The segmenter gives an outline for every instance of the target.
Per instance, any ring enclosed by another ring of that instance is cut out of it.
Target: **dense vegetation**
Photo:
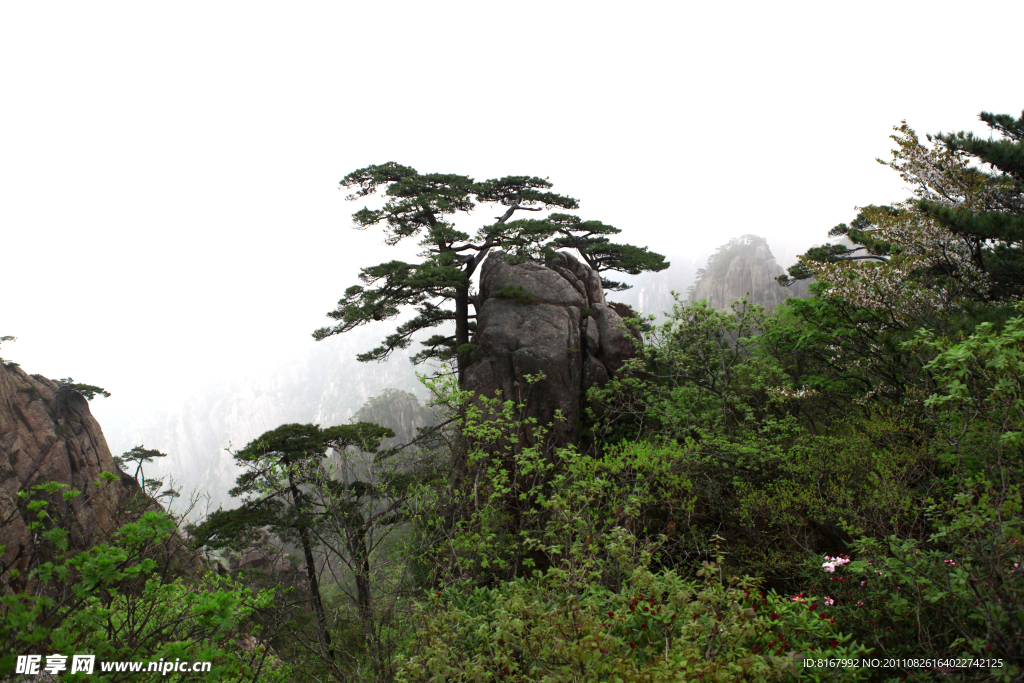
[[[897,129],[893,168],[915,187],[916,197],[895,206],[866,207],[852,224],[833,229],[854,243],[813,248],[789,275],[815,278],[813,299],[790,299],[771,314],[742,300],[723,313],[702,302],[676,305],[666,322],[647,331],[644,350],[618,378],[591,390],[588,449],[560,446],[514,402],[474,397],[463,390],[451,363],[426,382],[438,422],[409,443],[383,447],[388,431],[364,422],[333,428],[286,424],[234,454],[247,467],[234,492],[246,498],[237,511],[221,511],[189,529],[193,545],[217,563],[169,561],[177,534],[168,519],[150,510],[120,530],[117,543],[72,553],[44,503],[25,502],[39,512],[37,562],[12,577],[2,603],[6,644],[13,652],[48,651],[74,641],[121,659],[213,656],[224,680],[509,681],[1024,680],[1021,483],[1024,476],[1024,308],[1020,301],[1020,251],[1024,246],[1024,119],[984,114],[1001,138],[989,143],[963,134],[939,136],[925,145],[906,124]],[[241,562],[258,551],[272,558],[260,568]],[[225,577],[215,569],[233,556],[238,570]]]

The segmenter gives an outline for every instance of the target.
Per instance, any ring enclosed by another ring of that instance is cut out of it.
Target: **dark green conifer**
[[[367,422],[323,429],[316,425],[286,424],[268,432],[233,454],[235,461],[245,469],[230,492],[233,497],[243,496],[242,506],[234,510],[217,510],[200,525],[188,528],[194,543],[199,546],[239,548],[259,537],[259,529],[266,527],[286,540],[298,542],[303,551],[312,605],[317,617],[320,636],[329,658],[333,659],[334,653],[320,591],[313,551],[315,541],[312,528],[323,511],[309,498],[308,487],[327,480],[321,463],[331,449],[340,450],[353,446],[373,452],[379,447],[382,440],[393,435],[391,430]]]
[[[985,187],[983,208],[970,207],[942,201],[922,200],[917,203],[920,210],[972,244],[975,265],[989,275],[993,282],[992,299],[1014,298],[1024,293],[1024,111],[1018,120],[1011,115],[982,112],[979,117],[993,130],[1001,134],[1001,138],[982,138],[969,132],[936,135],[928,138],[950,150],[966,154],[978,160],[984,166],[974,169],[977,181]]]
[[[377,347],[356,357],[361,361],[384,360],[395,350],[407,348],[416,333],[450,322],[454,323],[454,334],[436,334],[423,342],[424,349],[413,357],[414,362],[455,359],[461,374],[465,367],[472,334],[470,280],[492,247],[501,249],[513,259],[542,259],[561,247],[579,249],[585,260],[600,271],[611,270],[635,274],[645,270],[661,270],[668,265],[661,256],[633,246],[610,243],[605,235],[618,233],[618,229],[596,222],[582,222],[571,216],[556,213],[544,220],[508,220],[518,211],[540,211],[553,208],[577,209],[578,200],[546,191],[553,185],[546,179],[527,176],[510,176],[478,182],[467,176],[447,174],[419,174],[415,169],[390,162],[353,171],[341,181],[341,186],[354,191],[347,199],[355,200],[382,190],[387,199],[381,209],[362,208],[353,215],[357,228],[383,225],[386,244],[394,246],[407,237],[420,237],[422,262],[391,261],[363,269],[359,277],[363,284],[350,287],[329,316],[339,323],[313,332],[317,341],[367,323],[394,318],[405,307],[414,307],[418,315],[401,325]],[[479,229],[473,237],[455,227],[454,215],[472,211],[480,203],[498,204],[506,209],[496,222]],[[622,284],[606,280],[606,286],[621,290]]]

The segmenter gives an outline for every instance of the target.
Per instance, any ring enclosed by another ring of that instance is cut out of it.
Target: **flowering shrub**
[[[851,561],[848,557],[841,555],[833,558],[827,555],[825,557],[826,562],[822,564],[822,568],[829,573],[834,573],[836,568],[847,564]]]
[[[945,556],[946,550],[925,547],[914,541],[893,537],[882,543],[866,538],[854,543],[858,559],[831,566],[829,562],[805,573],[812,588],[790,600],[828,608],[827,616],[881,658],[1001,658],[1005,664],[1004,668],[973,672],[971,676],[996,680],[1017,680],[1022,672],[1019,641],[1024,615],[1021,603],[1024,587],[1018,570],[1021,553],[1021,522],[998,523],[999,511],[987,508],[984,502],[960,499],[947,511],[948,521],[940,525],[940,533],[953,533],[953,527],[968,515],[973,517],[975,539],[964,534],[957,550],[960,560]],[[978,542],[994,543],[990,553],[979,552]],[[1019,494],[1015,504],[1005,511],[1020,510]]]
[[[803,668],[804,657],[857,658],[868,652],[832,619],[816,611],[818,606],[792,602],[772,592],[761,592],[750,579],[723,580],[718,564],[705,561],[697,581],[684,579],[674,572],[652,572],[641,563],[617,592],[594,582],[580,582],[572,573],[554,568],[542,576],[503,583],[494,588],[450,589],[433,593],[419,609],[419,629],[412,648],[400,666],[398,681],[464,681],[493,680],[554,683],[583,680],[674,681],[864,680],[866,669]],[[629,535],[620,529],[618,543],[629,543]]]
[[[959,309],[965,301],[986,298],[991,285],[988,276],[974,260],[976,246],[969,235],[957,235],[918,209],[917,200],[936,202],[952,208],[981,209],[990,208],[995,187],[971,168],[969,155],[942,145],[928,146],[922,143],[913,129],[903,122],[892,137],[897,145],[891,162],[879,161],[897,172],[913,188],[914,198],[893,207],[865,207],[864,214],[871,224],[864,234],[885,255],[879,259],[848,260],[826,263],[804,261],[823,286],[822,296],[843,299],[861,308],[886,311],[895,326],[933,321],[936,312]]]

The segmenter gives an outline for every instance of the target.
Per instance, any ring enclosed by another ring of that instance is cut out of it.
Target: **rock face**
[[[536,418],[541,426],[553,422],[557,410],[567,419],[553,424],[551,435],[555,444],[577,443],[586,390],[613,377],[627,359],[634,357],[641,340],[623,326],[622,318],[632,313],[626,305],[607,303],[598,274],[571,255],[563,252],[546,265],[530,262],[509,264],[501,253],[491,254],[482,266],[474,357],[465,374],[465,388],[487,397],[500,396],[526,405],[526,416]],[[527,377],[542,373],[545,379],[531,385]]]
[[[356,412],[354,419],[371,423],[390,428],[395,432],[395,436],[382,442],[382,448],[387,449],[405,444],[417,437],[421,430],[434,425],[436,421],[430,409],[421,405],[413,393],[389,387],[376,396],[370,398],[362,408]]]
[[[261,539],[237,555],[233,554],[228,558],[229,568],[231,572],[250,570],[256,570],[275,574],[283,572],[294,571],[298,564],[297,558],[284,552],[265,530],[261,530]]]
[[[775,279],[786,272],[776,261],[764,238],[751,235],[734,239],[719,248],[717,252],[709,258],[706,266],[697,272],[697,278],[689,296],[691,301],[705,300],[717,310],[728,310],[733,302],[745,296],[751,303],[773,309],[795,293],[778,284]]]
[[[0,365],[0,544],[6,544],[3,561],[12,563],[29,538],[24,511],[17,508],[17,493],[39,483],[54,481],[66,484],[82,493],[68,504],[58,497],[50,499],[67,517],[70,544],[85,547],[113,529],[117,508],[138,486],[132,478],[119,470],[112,457],[98,423],[92,415],[85,397],[56,381],[26,374],[20,367]],[[97,488],[96,483],[104,472],[116,474],[120,480]]]

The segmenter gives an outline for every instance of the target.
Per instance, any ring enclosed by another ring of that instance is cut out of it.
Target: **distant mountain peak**
[[[728,310],[733,302],[745,296],[750,302],[772,310],[794,294],[776,282],[777,277],[785,273],[784,269],[777,263],[765,238],[751,234],[733,238],[719,247],[709,258],[705,267],[697,271],[695,284],[689,289],[689,301],[705,300],[717,310]]]

